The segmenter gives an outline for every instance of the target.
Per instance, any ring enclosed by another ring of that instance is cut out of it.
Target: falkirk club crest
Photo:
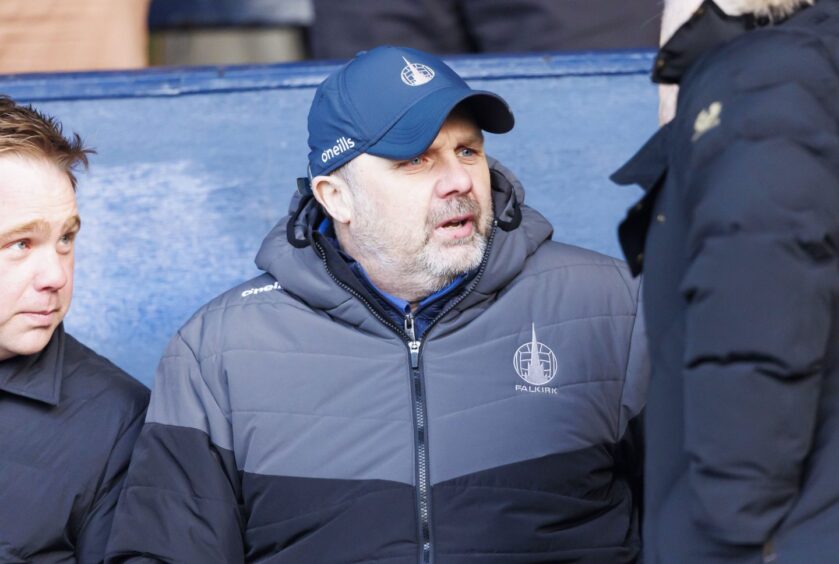
[[[401,78],[404,83],[409,86],[419,86],[428,83],[434,78],[435,74],[434,70],[426,65],[418,63],[413,63],[402,57],[406,64],[406,65],[401,72]]]
[[[534,386],[543,386],[550,382],[556,375],[557,369],[557,360],[553,351],[547,346],[537,340],[535,325],[533,323],[531,341],[519,347],[514,354],[513,364],[518,376],[528,383]]]

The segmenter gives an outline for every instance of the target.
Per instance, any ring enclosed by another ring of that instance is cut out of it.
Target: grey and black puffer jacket
[[[637,317],[639,286],[618,260],[551,241],[552,227],[539,213],[523,205],[522,186],[501,166],[493,162],[492,173],[496,220],[479,273],[449,302],[419,342],[386,317],[329,243],[315,230],[321,212],[311,200],[303,200],[289,220],[281,222],[267,237],[256,260],[265,274],[226,293],[204,306],[174,337],[160,364],[147,420],[134,455],[109,544],[109,561],[211,563],[482,563],[633,562],[639,553],[640,445],[635,423],[644,403],[648,369],[643,321]]]

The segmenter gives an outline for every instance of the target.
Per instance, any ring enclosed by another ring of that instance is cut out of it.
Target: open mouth
[[[458,239],[470,236],[473,232],[474,226],[474,217],[470,214],[450,218],[443,222],[437,225],[438,232],[441,232],[448,238]]]
[[[466,223],[471,221],[471,217],[466,216],[464,217],[457,218],[447,221],[439,226],[444,229],[456,229],[461,227],[465,225]]]

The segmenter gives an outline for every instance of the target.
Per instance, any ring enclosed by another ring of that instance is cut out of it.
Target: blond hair
[[[77,183],[73,170],[78,164],[88,167],[88,155],[96,152],[84,146],[79,135],[75,133],[69,139],[64,136],[60,122],[55,118],[47,116],[31,107],[18,104],[8,96],[0,96],[0,155],[18,155],[44,159],[53,164],[68,175],[74,190]]]

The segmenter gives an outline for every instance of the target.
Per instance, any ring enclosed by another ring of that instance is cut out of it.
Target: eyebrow
[[[460,144],[471,144],[480,143],[484,142],[484,138],[483,133],[479,131],[468,135],[462,140]]]
[[[7,240],[34,233],[39,234],[49,233],[51,227],[47,221],[38,219],[13,227],[9,230],[0,234],[0,240]],[[74,215],[66,220],[63,227],[63,232],[71,231],[80,229],[81,221],[79,215]]]
[[[477,131],[479,132],[466,134],[463,138],[459,139],[457,145],[459,147],[466,145],[467,146],[478,144],[478,143],[483,144],[484,142],[484,137],[481,131]],[[425,152],[435,151],[440,149],[434,147],[433,143]]]
[[[65,222],[63,231],[67,232],[68,231],[79,231],[81,224],[81,220],[79,215],[74,215]]]

